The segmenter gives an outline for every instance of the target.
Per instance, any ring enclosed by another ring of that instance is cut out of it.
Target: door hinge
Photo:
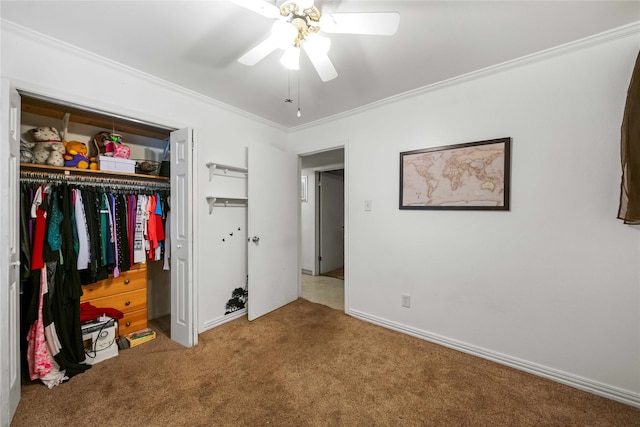
[[[322,256],[319,256],[318,259],[318,261],[322,261]]]

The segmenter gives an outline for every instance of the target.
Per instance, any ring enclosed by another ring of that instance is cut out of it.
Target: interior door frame
[[[176,130],[187,128],[194,129],[194,139],[197,139],[198,133],[193,127],[166,117],[151,117],[138,110],[130,110],[125,107],[112,105],[95,99],[87,99],[75,94],[64,92],[48,87],[17,79],[9,79],[10,85],[20,93],[32,94],[57,102],[70,104],[89,111],[94,111],[144,123],[154,124],[159,127]],[[197,301],[198,296],[199,276],[195,274],[198,270],[197,257],[194,255],[191,265],[191,293],[193,300]],[[192,205],[189,211],[196,212],[196,198],[192,196],[198,193],[198,183],[195,165],[193,162],[190,174],[192,179],[191,196]],[[197,319],[199,315],[197,304],[192,304],[193,342],[197,344],[197,338],[199,331]],[[192,250],[198,248],[199,241],[197,233],[193,233],[191,241]],[[192,158],[197,159],[198,143],[193,143]],[[196,214],[192,217],[194,230],[198,225]]]
[[[316,187],[315,196],[315,238],[314,269],[320,276],[322,273],[322,263],[321,259],[323,251],[322,244],[322,200],[322,192],[321,177],[323,173],[325,173],[337,170],[344,170],[344,164],[338,166],[332,165],[324,166],[314,170],[315,174],[315,183]],[[343,224],[346,217],[344,214],[344,205],[343,208]],[[345,186],[344,177],[343,175],[343,191]],[[343,264],[345,257],[343,252]],[[343,233],[344,235],[345,228],[343,228]],[[344,237],[343,239],[343,246],[344,244]]]
[[[339,169],[344,169],[344,293],[345,313],[350,306],[349,301],[349,203],[349,175],[348,171],[349,147],[347,141],[340,144],[318,149],[298,152],[299,161],[298,176],[302,175],[302,157],[308,156],[328,151],[344,149],[343,163],[339,164],[334,163],[312,168],[316,172],[320,172]],[[318,218],[315,218],[315,231],[316,235],[314,249],[314,269],[319,275],[318,250],[318,228],[317,226]],[[302,216],[301,209],[299,209],[298,234],[302,238]],[[302,244],[300,240],[299,245],[299,271],[302,271]],[[302,274],[300,274],[300,281],[299,286],[301,295],[302,289]],[[317,207],[314,215],[317,217]],[[318,190],[315,197],[319,197]]]

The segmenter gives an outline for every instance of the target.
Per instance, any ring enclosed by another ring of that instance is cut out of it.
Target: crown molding
[[[324,118],[287,129],[290,133],[322,125],[370,110],[375,109],[423,94],[502,72],[507,70],[542,61],[589,47],[606,43],[615,40],[640,35],[640,20],[633,23],[547,49],[531,54],[454,77],[408,91]]]
[[[291,133],[315,127],[367,111],[375,109],[433,91],[452,86],[498,73],[589,47],[640,34],[640,21],[580,39],[518,58],[457,76],[405,92],[349,110],[301,125],[290,127],[285,126],[191,90],[128,66],[98,55],[92,52],[43,34],[2,18],[0,24],[2,28],[56,49],[61,49],[72,54],[85,57],[117,71],[126,73],[134,77],[146,80],[172,92],[190,97],[204,103],[233,113],[251,120],[287,133]]]
[[[54,49],[62,50],[68,53],[89,59],[115,71],[122,72],[139,79],[145,80],[166,90],[195,99],[211,106],[225,110],[270,127],[272,127],[284,132],[288,132],[289,128],[256,115],[204,95],[200,93],[162,79],[121,63],[114,61],[68,43],[33,30],[2,18],[0,20],[0,27],[4,30],[12,32],[20,36],[48,46]]]

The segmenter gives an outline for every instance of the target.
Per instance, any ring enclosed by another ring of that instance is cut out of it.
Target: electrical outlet
[[[370,200],[365,200],[364,203],[364,210],[367,211],[371,211],[372,209],[372,201]]]
[[[406,294],[402,294],[402,307],[409,308],[410,308],[411,304],[410,297],[411,299],[410,295]]]

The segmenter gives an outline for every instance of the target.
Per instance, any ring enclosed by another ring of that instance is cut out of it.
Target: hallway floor
[[[344,280],[323,276],[313,276],[302,273],[302,298],[309,301],[325,305],[344,312]]]

